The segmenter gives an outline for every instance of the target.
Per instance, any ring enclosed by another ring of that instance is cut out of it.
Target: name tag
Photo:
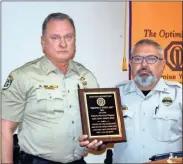
[[[54,90],[54,89],[58,88],[58,85],[39,85],[40,88],[42,88]]]

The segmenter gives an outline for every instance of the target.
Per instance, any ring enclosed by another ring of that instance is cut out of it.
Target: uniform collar
[[[45,70],[46,74],[50,74],[49,73],[54,71],[58,69],[57,68],[47,57],[48,56],[44,56],[43,59],[43,69]]]
[[[161,78],[156,85],[152,90],[161,92],[165,92],[169,93],[170,92],[168,87],[163,79]],[[125,88],[125,93],[127,94],[133,92],[140,92],[140,90],[137,86],[134,80],[131,80],[133,81],[129,81],[131,82],[127,84]]]
[[[132,92],[136,92],[138,88],[137,87],[133,79],[131,82],[130,80],[130,84],[129,82],[125,87],[124,92],[125,90],[125,94],[131,93]]]
[[[70,60],[69,62],[68,73],[70,71],[74,71],[79,77],[80,75],[80,71],[77,69],[73,60]]]
[[[164,80],[165,79],[160,78],[160,79],[156,85],[153,90],[162,92],[166,92],[169,93],[170,91],[167,85]]]
[[[48,56],[44,56],[43,59],[43,63],[44,69],[46,73],[46,74],[50,74],[49,73],[54,71],[59,69],[46,57]],[[68,72],[71,71],[73,71],[77,73],[79,75],[80,75],[78,71],[75,67],[75,65],[73,61],[71,60],[69,61]]]

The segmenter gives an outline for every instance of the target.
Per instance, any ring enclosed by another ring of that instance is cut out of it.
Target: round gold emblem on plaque
[[[104,98],[98,98],[97,100],[97,104],[100,106],[104,106],[106,103]]]

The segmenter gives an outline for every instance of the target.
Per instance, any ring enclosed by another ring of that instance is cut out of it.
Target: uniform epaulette
[[[182,88],[182,84],[178,82],[174,81],[169,81],[165,80],[165,82],[167,85],[176,86]]]
[[[82,66],[83,68],[83,65],[82,64],[77,62],[73,60],[73,63],[78,66]]]
[[[81,70],[82,70],[82,76],[83,76],[89,72],[90,72],[85,66],[80,63],[79,63],[75,61],[73,61],[74,67],[76,71],[80,74]]]
[[[41,57],[39,58],[38,58],[34,60],[28,62],[23,65],[22,67],[24,67],[34,64],[38,62],[43,58]]]
[[[83,69],[83,68],[87,70],[88,70],[85,66],[80,63],[79,63],[75,61],[73,61],[73,63],[76,69]]]
[[[124,81],[117,85],[116,86],[116,87],[120,87],[126,84],[132,83],[130,82],[133,80],[124,80]]]
[[[30,61],[15,69],[13,72],[17,72],[16,71],[24,69],[24,68],[36,63],[40,61],[43,57],[39,57],[41,58],[38,58],[34,60]]]

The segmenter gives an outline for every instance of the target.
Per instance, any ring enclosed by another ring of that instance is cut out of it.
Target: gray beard
[[[151,75],[147,77],[142,77],[137,74],[136,74],[134,78],[134,81],[138,83],[140,86],[144,87],[148,87],[154,83],[157,79],[157,77],[152,75]]]

